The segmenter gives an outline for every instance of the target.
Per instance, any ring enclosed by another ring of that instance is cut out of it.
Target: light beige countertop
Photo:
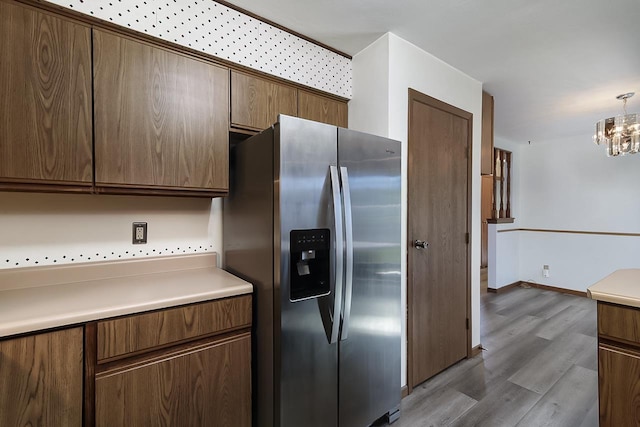
[[[588,288],[587,291],[589,297],[595,300],[634,307],[640,307],[640,269],[622,269],[616,271]]]
[[[0,270],[0,337],[69,325],[151,310],[251,293],[253,289],[251,284],[216,267],[216,253],[168,257],[161,257],[121,261]]]

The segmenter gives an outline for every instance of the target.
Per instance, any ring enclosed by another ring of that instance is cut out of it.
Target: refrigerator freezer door
[[[333,318],[340,319],[339,313],[334,315],[333,308],[335,290],[336,240],[335,219],[333,213],[333,205],[330,166],[337,166],[337,128],[331,126],[281,115],[275,129],[274,167],[277,175],[275,179],[274,228],[276,250],[274,258],[276,307],[274,311],[275,367],[276,377],[275,392],[277,396],[275,423],[283,427],[318,427],[335,426],[338,418],[337,395],[338,343],[329,344]],[[330,229],[330,295],[291,301],[290,278],[291,271],[290,242],[291,230]],[[338,255],[342,256],[343,248],[338,248]]]
[[[342,129],[338,129],[338,150],[339,166],[347,168],[351,202],[353,237],[353,276],[350,313],[347,338],[339,342],[339,427],[367,426],[400,404],[400,357],[401,335],[400,282],[401,185],[400,168],[400,142]]]

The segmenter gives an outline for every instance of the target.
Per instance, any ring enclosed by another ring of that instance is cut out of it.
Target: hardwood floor
[[[538,426],[585,427],[598,425],[596,313],[596,303],[586,298],[531,288],[517,287],[502,294],[484,293],[481,298],[481,342],[485,350],[475,358],[464,360],[415,388],[413,393],[402,401],[400,419],[393,427],[424,426]]]

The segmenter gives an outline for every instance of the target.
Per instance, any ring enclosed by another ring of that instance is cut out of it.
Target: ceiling
[[[622,113],[622,103],[614,98],[619,94],[633,91],[638,94],[628,102],[628,112],[640,112],[640,0],[318,0],[230,0],[233,4],[351,55],[355,55],[386,32],[392,32],[483,83],[485,90],[495,97],[495,136],[522,143],[591,135],[596,120]]]

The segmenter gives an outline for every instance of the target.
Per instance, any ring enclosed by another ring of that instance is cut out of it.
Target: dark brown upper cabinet
[[[255,131],[259,131],[267,128],[277,121],[278,114],[284,114],[292,116],[297,116],[297,88],[231,70],[231,127],[241,129]]]
[[[345,128],[348,127],[348,108],[346,103],[332,99],[327,97],[302,90],[298,90],[298,116],[307,119],[330,124]]]
[[[0,1],[0,190],[37,191],[56,191],[216,197],[228,194],[229,133],[255,134],[275,123],[279,113],[347,127],[347,104],[344,100],[255,72],[228,68],[214,58],[101,22],[86,16],[81,19],[46,7],[40,11],[37,2]]]
[[[481,145],[481,175],[489,175],[493,174],[494,142],[494,97],[483,91],[482,96],[482,122]]]
[[[0,2],[0,188],[19,189],[39,188],[43,190],[71,191],[90,191],[92,183],[91,63],[91,41],[89,28],[13,2]]]
[[[228,193],[228,179],[229,81],[228,70],[169,50],[105,31],[94,30],[95,178],[98,192],[175,194],[180,195],[221,195]]]

